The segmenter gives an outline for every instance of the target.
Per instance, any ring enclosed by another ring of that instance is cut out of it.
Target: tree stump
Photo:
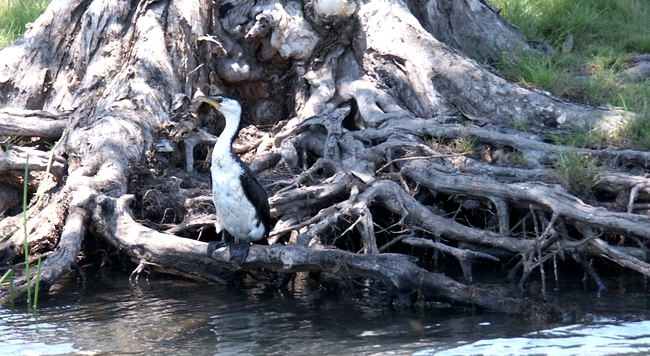
[[[55,0],[22,37],[0,51],[0,132],[2,136],[0,201],[0,260],[5,268],[21,269],[23,238],[21,200],[23,167],[29,153],[30,219],[27,223],[30,256],[44,255],[40,287],[47,288],[82,262],[133,261],[139,268],[228,284],[238,267],[229,262],[226,250],[205,254],[214,219],[207,157],[223,125],[216,112],[190,104],[196,94],[232,94],[244,104],[244,126],[235,149],[252,167],[269,194],[275,225],[267,245],[254,245],[242,269],[291,273],[303,271],[334,278],[376,280],[393,300],[407,304],[423,301],[439,301],[511,313],[529,313],[532,305],[523,301],[527,288],[533,273],[557,258],[573,259],[596,280],[600,277],[586,261],[602,257],[650,277],[645,248],[650,234],[649,179],[631,169],[601,174],[591,196],[580,196],[561,187],[553,165],[559,154],[576,150],[545,141],[543,135],[571,130],[611,130],[621,124],[621,112],[582,105],[510,83],[487,64],[496,57],[536,50],[486,2],[471,0],[426,1],[378,0],[249,1],[155,0],[125,1]],[[472,265],[478,261],[503,264],[513,279],[513,294],[472,283]],[[577,149],[596,160],[646,170],[650,155],[639,150]],[[465,277],[457,281],[429,268],[439,253],[451,254],[460,262]],[[26,293],[25,276],[16,281],[17,294]],[[48,160],[50,145],[60,140],[60,144]],[[9,294],[2,290],[0,301],[6,304]]]

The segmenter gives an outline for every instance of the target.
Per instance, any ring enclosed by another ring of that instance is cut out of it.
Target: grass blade
[[[5,282],[6,279],[10,280],[9,281],[9,287],[10,301],[12,309],[13,311],[14,305],[14,304],[13,281],[14,277],[13,269],[9,269],[3,276],[0,280],[0,285]]]
[[[36,311],[38,303],[39,289],[40,285],[41,267],[41,256],[38,257],[37,270],[37,277],[35,282],[33,308],[35,314],[37,312]]]
[[[28,218],[27,213],[27,204],[29,172],[29,153],[26,157],[25,170],[24,180],[23,199],[23,218],[24,240],[25,269],[25,275],[27,287],[27,299],[28,305],[31,305],[31,282],[30,277],[29,254],[29,248],[27,226],[27,222]]]

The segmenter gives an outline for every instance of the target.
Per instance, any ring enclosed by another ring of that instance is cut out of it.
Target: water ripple
[[[442,356],[449,355],[540,355],[544,354],[558,356],[581,355],[612,355],[635,354],[650,354],[650,321],[608,324],[574,325],[559,327],[528,334],[526,337],[510,338],[499,338],[479,341],[469,344],[443,350],[425,350],[414,354],[419,356],[430,355]]]
[[[239,288],[197,284],[175,280],[157,279],[130,284],[127,275],[102,273],[85,290],[74,283],[59,286],[43,298],[36,318],[30,314],[0,309],[0,355],[213,355],[220,354],[273,355],[329,355],[344,354],[367,355],[392,355],[549,354],[553,355],[650,353],[650,325],[646,295],[641,293],[596,300],[593,304],[606,306],[609,314],[592,316],[593,323],[542,326],[524,319],[495,313],[482,313],[459,308],[437,309],[393,309],[383,304],[369,304],[329,295],[299,280],[291,291],[261,286]],[[638,314],[634,318],[621,321],[631,310]]]

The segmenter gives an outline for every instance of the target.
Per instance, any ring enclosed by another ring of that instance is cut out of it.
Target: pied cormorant
[[[231,150],[232,143],[239,132],[239,126],[241,115],[241,105],[236,99],[222,95],[218,96],[201,96],[194,99],[195,102],[204,102],[219,110],[224,116],[226,124],[213,149],[211,162],[212,190],[213,201],[215,206],[217,219],[215,225],[217,232],[222,231],[222,242],[211,242],[208,246],[208,256],[216,249],[228,243],[230,248],[230,260],[234,260],[240,266],[244,263],[249,251],[251,241],[260,241],[268,235],[270,228],[270,211],[267,194],[249,167],[240,160]],[[237,243],[232,243],[228,236],[233,236]]]

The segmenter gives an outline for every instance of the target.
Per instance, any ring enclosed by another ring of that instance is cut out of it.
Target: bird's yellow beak
[[[199,96],[194,99],[193,102],[203,102],[208,104],[218,109],[222,106],[221,105],[222,98],[218,96]]]

